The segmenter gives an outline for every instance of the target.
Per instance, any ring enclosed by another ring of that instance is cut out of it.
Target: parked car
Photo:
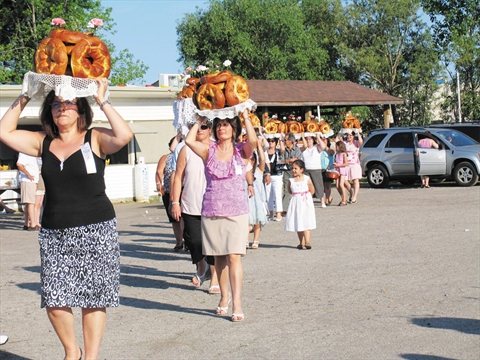
[[[428,127],[438,128],[442,128],[453,129],[462,132],[472,138],[478,142],[480,142],[480,122],[464,122],[460,123],[437,124],[428,125],[430,126]]]
[[[428,175],[433,179],[453,179],[459,186],[472,186],[476,184],[480,175],[480,143],[458,131],[446,128],[405,127],[407,128],[391,128],[372,131],[360,148],[360,155],[362,170],[371,187],[377,188],[386,187],[391,180],[397,180],[404,184],[412,184],[419,179],[419,175]],[[439,149],[431,148],[422,148],[418,147],[418,141],[425,137],[430,137],[439,144]]]

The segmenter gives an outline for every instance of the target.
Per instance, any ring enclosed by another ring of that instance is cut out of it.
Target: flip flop
[[[207,266],[205,271],[203,275],[199,275],[198,273],[195,273],[194,277],[192,278],[192,282],[196,287],[200,287],[202,286],[206,276],[208,270],[208,266]],[[196,283],[195,281],[196,279]]]

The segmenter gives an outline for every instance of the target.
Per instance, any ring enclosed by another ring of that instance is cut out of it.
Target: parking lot
[[[207,282],[197,290],[189,282],[194,270],[187,252],[173,253],[174,238],[164,210],[158,202],[116,204],[122,258],[121,277],[121,307],[107,311],[108,323],[100,354],[101,359],[424,359],[478,359],[480,355],[480,185],[464,189],[449,183],[434,184],[432,188],[404,187],[392,183],[388,189],[361,188],[357,204],[342,207],[332,206],[322,209],[316,204],[317,229],[312,233],[312,250],[296,250],[297,236],[283,230],[284,222],[270,222],[261,232],[259,250],[248,250],[243,262],[245,271],[243,303],[246,318],[243,323],[232,323],[229,318],[214,315],[219,295],[209,295]],[[36,232],[22,231],[22,214],[0,215],[0,331],[10,336],[9,342],[0,347],[0,359],[62,359],[64,355],[61,345],[40,304],[39,285],[39,260]],[[80,312],[75,309],[77,337],[82,346]],[[341,201],[334,190],[334,205]]]

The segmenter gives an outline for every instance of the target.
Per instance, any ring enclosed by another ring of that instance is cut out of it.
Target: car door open
[[[415,136],[415,143],[416,167],[418,175],[446,175],[446,152],[444,144],[439,140],[421,133],[417,133]],[[439,149],[433,148],[420,147],[419,142],[423,138],[429,138],[435,141],[439,145]]]

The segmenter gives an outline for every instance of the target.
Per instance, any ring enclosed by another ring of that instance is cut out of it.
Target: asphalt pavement
[[[115,204],[121,248],[121,307],[107,310],[108,321],[99,359],[416,359],[421,360],[480,359],[480,186],[461,188],[451,183],[441,183],[427,189],[397,186],[379,190],[361,188],[357,204],[342,207],[332,206],[322,209],[316,201],[317,228],[312,234],[312,250],[297,250],[297,235],[283,230],[284,222],[271,222],[262,230],[259,250],[248,250],[243,260],[244,271],[243,308],[246,317],[243,323],[232,323],[229,316],[214,315],[220,296],[207,294],[208,282],[197,290],[191,283],[194,267],[187,252],[173,252],[175,241],[164,210],[159,202]],[[9,342],[0,347],[0,359],[63,359],[63,349],[40,304],[39,285],[40,262],[36,232],[23,231],[22,213],[12,215],[0,214],[0,333],[9,335]],[[80,309],[75,309],[77,339],[82,344]],[[339,203],[339,195],[334,191],[334,204]]]

